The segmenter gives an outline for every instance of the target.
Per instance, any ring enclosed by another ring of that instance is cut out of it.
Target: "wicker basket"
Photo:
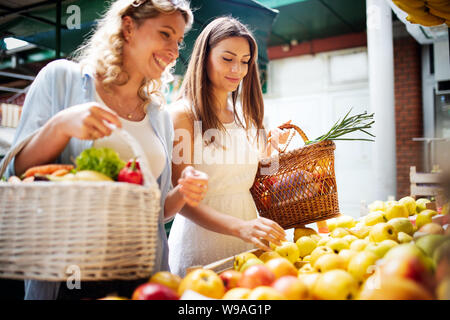
[[[328,219],[339,215],[338,199],[334,167],[334,153],[335,145],[333,141],[327,140],[309,145],[287,152],[285,151],[293,136],[292,134],[284,149],[279,151],[278,155],[260,161],[258,171],[253,185],[250,190],[260,215],[261,216],[275,221],[285,229],[299,227],[310,223]],[[287,124],[279,127],[283,129],[294,129],[306,143],[308,139],[304,132],[298,127],[292,124]]]
[[[148,277],[153,270],[158,240],[158,223],[160,207],[160,191],[156,182],[150,173],[148,163],[140,146],[132,136],[123,130],[117,129],[117,134],[130,145],[134,154],[139,160],[144,179],[144,186],[119,182],[43,182],[22,183],[16,184],[0,182],[0,278],[58,281],[73,279],[85,281],[122,279],[124,280]],[[2,176],[9,162],[33,136],[33,134],[7,154],[0,168],[0,176]]]

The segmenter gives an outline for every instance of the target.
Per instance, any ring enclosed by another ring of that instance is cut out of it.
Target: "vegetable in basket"
[[[125,167],[120,170],[117,181],[118,180],[120,182],[124,182],[137,184],[142,185],[143,183],[143,176],[140,167],[139,163],[135,158],[130,160],[129,161]]]
[[[121,169],[125,166],[125,162],[121,160],[117,152],[110,148],[96,148],[92,148],[86,149],[80,153],[80,154],[76,159],[76,164],[77,166],[76,171],[90,170],[99,172],[109,177],[114,180],[117,180],[118,175]]]

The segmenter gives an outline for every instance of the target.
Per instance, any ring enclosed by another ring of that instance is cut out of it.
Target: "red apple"
[[[242,275],[242,273],[238,271],[234,270],[226,270],[219,275],[222,280],[227,291],[233,288],[237,287],[239,281]]]
[[[308,299],[309,292],[308,288],[304,282],[295,276],[287,275],[288,276],[283,276],[276,280],[272,285],[272,287],[283,295],[286,299],[291,300],[304,300]]]
[[[179,298],[178,294],[174,291],[166,286],[158,283],[145,283],[136,288],[133,294],[132,300],[178,300]]]
[[[255,288],[259,286],[269,286],[275,281],[275,276],[273,272],[268,268],[264,265],[254,265],[249,267],[243,272],[237,286],[251,289]]]

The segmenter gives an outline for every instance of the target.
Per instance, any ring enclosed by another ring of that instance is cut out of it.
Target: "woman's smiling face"
[[[221,41],[211,49],[207,61],[207,72],[208,78],[216,92],[230,93],[236,90],[244,77],[247,75],[248,69],[248,64],[251,58],[250,46],[248,40],[242,37],[230,37]]]
[[[177,11],[173,14],[161,14],[154,18],[147,19],[139,26],[135,23],[133,23],[130,17],[123,17],[125,43],[124,48],[124,65],[129,67],[134,66],[132,72],[136,72],[140,73],[147,79],[158,79],[167,66],[177,59],[179,55],[179,46],[183,39],[186,23],[181,13]]]

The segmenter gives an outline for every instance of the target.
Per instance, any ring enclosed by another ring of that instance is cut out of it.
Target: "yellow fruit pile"
[[[425,26],[434,26],[439,25],[445,23],[450,26],[450,1],[446,0],[393,0],[393,3],[400,9],[408,14],[406,19],[410,22],[414,24],[419,24]]]

